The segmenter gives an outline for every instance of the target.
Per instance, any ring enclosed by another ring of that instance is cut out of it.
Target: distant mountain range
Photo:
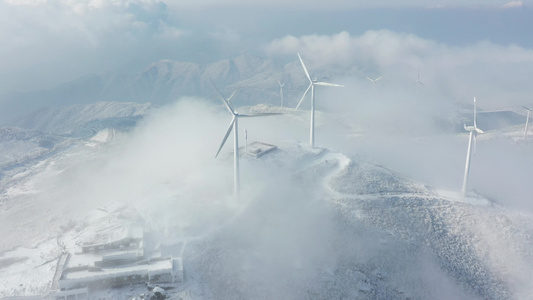
[[[0,180],[2,176],[2,169],[10,168],[33,161],[47,155],[51,155],[56,152],[82,138],[90,138],[101,130],[108,128],[116,129],[120,131],[127,131],[134,127],[137,123],[152,110],[153,104],[142,104],[123,102],[99,102],[92,104],[78,104],[64,107],[40,109],[11,122],[10,126],[0,127]]]
[[[198,298],[239,299],[332,299],[352,298],[365,299],[470,299],[526,299],[530,291],[515,287],[522,285],[530,289],[526,276],[530,273],[533,221],[529,214],[515,213],[480,197],[465,199],[450,193],[439,192],[389,169],[358,159],[354,153],[346,155],[325,149],[310,150],[298,143],[281,144],[280,150],[261,158],[247,161],[251,170],[272,169],[263,175],[259,172],[248,180],[265,183],[263,190],[239,212],[227,203],[229,198],[217,195],[222,206],[200,198],[204,194],[183,188],[189,180],[167,177],[144,190],[137,203],[147,220],[169,220],[156,230],[172,232],[173,236],[190,237],[182,257],[188,272],[187,284],[170,292]],[[157,105],[148,103],[116,102],[64,105],[58,100],[55,107],[42,108],[12,121],[9,127],[0,127],[0,203],[2,247],[6,249],[16,245],[32,246],[45,253],[65,250],[57,243],[67,234],[78,235],[79,226],[61,227],[65,224],[82,224],[76,213],[104,199],[91,199],[91,204],[85,204],[85,195],[53,197],[38,189],[50,182],[61,183],[49,189],[55,192],[64,188],[90,186],[79,193],[101,188],[93,182],[108,182],[113,190],[130,189],[131,182],[124,183],[118,176],[101,181],[85,181],[85,176],[74,177],[85,165],[100,164],[104,166],[117,157],[105,151],[120,143],[120,138],[99,147],[89,146],[97,132],[107,128],[119,131],[131,129]],[[182,63],[162,61],[142,73],[146,77],[140,80],[166,96],[169,101],[184,90],[167,88],[172,83],[201,91],[208,95],[210,90],[207,70],[190,64],[191,70],[180,73]],[[276,73],[272,70],[271,77],[236,80],[220,74],[216,83],[234,88],[242,86],[245,93],[266,93],[269,83],[277,83]],[[117,77],[101,75],[98,80],[80,79],[77,88],[81,98],[84,85],[92,83],[101,88],[95,96],[120,91],[112,82],[124,82]],[[507,112],[480,112],[478,125],[484,129],[502,119],[521,121],[517,116]],[[471,107],[465,106],[450,114],[446,124],[470,124]],[[268,68],[268,63],[237,66],[234,60],[216,70],[227,70],[228,74],[239,74],[238,69],[252,73],[255,66]],[[1,288],[0,295],[12,295],[17,291],[29,292],[30,278],[17,282],[16,289]],[[38,267],[56,261],[56,255],[45,263],[24,259],[24,265],[12,265],[35,273]],[[286,82],[299,82],[298,64],[282,65],[283,70],[296,69],[298,73],[286,72]],[[12,268],[3,267],[2,278],[18,278]],[[49,279],[45,278],[33,288],[38,292],[47,290]],[[202,187],[216,185],[210,177],[198,177]],[[196,67],[201,80],[186,79],[182,74],[193,74]],[[218,227],[207,234],[198,234],[197,229]],[[143,174],[145,169],[133,167],[124,170]],[[129,286],[113,292],[120,295],[133,288]],[[131,83],[128,89],[151,90]],[[178,210],[199,212],[187,217]],[[153,192],[162,186],[169,190],[160,194]],[[47,249],[46,240],[52,241],[53,251]],[[177,201],[178,195],[195,201]],[[231,160],[223,163],[231,170]],[[279,179],[266,174],[282,174]]]
[[[21,128],[45,132],[72,137],[78,137],[89,136],[98,131],[105,128],[111,128],[126,129],[134,126],[136,122],[151,111],[153,105],[149,103],[142,104],[123,102],[98,102],[91,104],[80,104],[57,108],[45,108],[35,111],[12,122],[11,125]]]
[[[282,62],[269,59],[246,55],[205,65],[188,62],[165,60],[155,62],[139,73],[135,74],[123,74],[111,72],[89,75],[61,85],[49,90],[23,93],[19,92],[14,92],[1,96],[0,116],[5,121],[0,121],[0,125],[5,124],[14,116],[24,114],[37,109],[64,106],[68,105],[94,103],[100,101],[111,101],[163,104],[188,96],[213,98],[213,101],[218,101],[208,79],[213,80],[222,91],[228,95],[236,89],[240,90],[234,101],[240,105],[252,105],[260,103],[279,103],[280,99],[278,81],[284,82],[284,93],[286,103],[294,106],[306,87],[307,81],[298,61]],[[341,70],[335,70],[334,74],[329,70],[319,74],[325,74],[329,77],[340,74]]]
[[[183,97],[197,97],[209,99],[215,103],[220,104],[209,81],[210,78],[227,97],[237,89],[239,90],[232,102],[236,107],[263,104],[280,105],[280,89],[278,81],[283,83],[284,105],[288,107],[294,107],[309,84],[297,58],[286,60],[259,57],[246,55],[231,59],[225,59],[214,63],[203,65],[197,63],[166,60],[161,60],[151,64],[137,74],[124,74],[112,72],[88,75],[48,90],[32,92],[13,92],[0,97],[0,126],[13,126],[30,129],[49,130],[38,127],[38,122],[46,122],[46,114],[53,113],[53,109],[75,105],[83,105],[101,102],[119,102],[163,104],[175,101]],[[462,105],[440,113],[435,119],[436,129],[446,132],[462,132],[463,123],[472,123],[472,105]],[[479,115],[479,125],[486,131],[523,123],[524,119],[520,113],[505,111]],[[366,71],[348,66],[322,67],[314,65],[310,75],[319,74],[320,80],[333,81],[338,78],[364,78]],[[54,133],[63,121],[57,121]],[[67,109],[82,109],[81,106]]]

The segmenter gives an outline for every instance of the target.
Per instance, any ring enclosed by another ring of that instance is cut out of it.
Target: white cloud
[[[504,8],[510,8],[523,7],[524,5],[525,4],[521,1],[512,1],[510,2],[509,2],[502,6]]]
[[[157,31],[156,36],[162,39],[167,40],[174,40],[178,39],[189,33],[187,31],[173,26],[171,26],[164,22],[160,21],[160,24]]]
[[[65,0],[49,0],[47,1],[8,1],[0,2],[0,43],[4,46],[0,50],[0,87],[5,90],[30,89],[37,89],[64,82],[87,74],[116,68],[136,59],[137,52],[150,51],[152,40],[156,38],[159,42],[179,39],[184,33],[169,20],[167,8],[163,2],[152,0],[79,1]],[[44,78],[36,73],[49,72]],[[30,80],[34,75],[36,79]]]
[[[361,26],[345,19],[333,22],[317,22],[303,29],[303,25],[295,24],[289,8],[299,3],[274,0],[261,4],[280,9],[248,9],[252,4],[241,1],[230,1],[219,4],[214,1],[173,1],[163,2],[155,0],[92,0],[82,1],[66,0],[28,1],[0,0],[0,68],[0,91],[21,90],[35,90],[51,87],[88,74],[112,70],[138,71],[150,63],[163,59],[191,60],[197,62],[213,61],[237,56],[241,53],[257,53],[258,49],[275,37],[281,37],[289,32],[343,32],[330,35],[306,35],[299,37],[289,35],[270,42],[268,52],[274,54],[293,54],[298,51],[315,66],[326,65],[348,65],[361,69],[381,68],[385,66],[402,65],[421,69],[435,58],[434,51],[441,51],[442,57],[457,63],[450,52],[453,48],[434,41],[448,40],[438,27],[434,26],[435,37],[428,34],[433,40],[406,33],[394,33],[394,29],[403,31],[420,24],[416,21],[399,30],[394,22],[382,27],[389,27],[392,31],[369,31],[360,37],[353,36],[348,32],[362,32],[368,28],[380,28],[374,24]],[[344,1],[338,1],[330,4],[329,12],[340,10],[344,7],[358,7],[366,4]],[[302,16],[313,16],[323,3],[311,0],[306,11],[302,11]],[[516,57],[495,55],[493,59],[521,61],[525,52],[520,48],[515,51]],[[466,36],[467,41],[476,40],[479,36],[475,30],[473,34]],[[528,39],[517,33],[508,40]],[[392,9],[387,11],[402,16],[403,10]],[[410,1],[403,1],[392,8],[408,5]],[[426,10],[417,10],[414,14],[424,14]],[[379,1],[380,5],[386,6],[388,1]],[[478,23],[466,29],[479,28]],[[471,59],[479,60],[476,52]],[[224,6],[224,11],[212,7]],[[485,32],[495,32],[491,26]],[[487,51],[500,51],[489,47]],[[190,4],[190,9],[181,9]],[[337,13],[327,15],[333,18]],[[378,9],[376,15],[381,16]],[[487,3],[493,5],[496,1]]]
[[[287,36],[283,38],[272,41],[267,48],[267,53],[272,54],[289,54],[299,52],[315,63],[321,65],[336,64],[340,64],[344,65],[364,62],[370,59],[382,65],[387,65],[395,63],[399,61],[415,61],[420,59],[419,55],[424,55],[423,52],[429,52],[430,48],[436,48],[436,44],[432,41],[423,39],[411,34],[396,33],[388,30],[380,31],[368,31],[359,37],[351,36],[347,31],[332,35],[309,35],[298,38],[291,36]]]
[[[47,0],[4,0],[5,3],[10,5],[17,6],[35,6],[43,4],[47,2]]]
[[[376,8],[395,7],[393,8],[406,7],[433,8],[458,7],[501,7],[502,0],[462,0],[434,1],[404,0],[353,1],[341,0],[324,1],[316,0],[309,0],[305,2],[305,9],[324,9],[328,10],[341,9]],[[227,1],[205,0],[174,0],[168,1],[169,5],[181,8],[202,8],[227,6],[232,7],[244,7],[248,6],[259,7],[298,8],[304,7],[300,1],[295,1],[273,0],[261,2],[252,2],[244,0],[231,0]]]
[[[425,84],[425,90],[435,98],[449,97],[451,101],[466,101],[477,95],[488,109],[531,102],[529,95],[533,92],[527,79],[533,77],[533,50],[513,45],[504,46],[485,41],[465,46],[451,46],[439,43],[410,34],[398,33],[387,30],[369,31],[359,36],[353,36],[346,32],[330,35],[322,35],[288,36],[273,40],[265,49],[269,55],[294,55],[299,51],[311,69],[330,69],[340,68],[364,81],[365,77],[371,75],[380,75],[386,77],[383,82],[407,85],[413,84],[419,71]]]

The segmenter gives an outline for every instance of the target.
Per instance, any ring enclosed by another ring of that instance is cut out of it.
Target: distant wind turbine
[[[473,148],[474,154],[476,150],[477,139],[476,137],[478,133],[485,133],[477,127],[477,112],[476,99],[474,96],[474,122],[473,126],[468,126],[464,125],[465,130],[470,132],[469,136],[469,140],[467,154],[465,170],[463,182],[462,193],[463,197],[466,195],[466,191],[470,166],[470,162],[472,151],[472,142],[474,143]]]
[[[233,109],[229,102],[229,99],[226,99],[212,81],[213,80],[209,79],[213,87],[224,105],[232,116],[232,120],[228,128],[220,146],[215,156],[216,159],[232,130],[234,134],[234,195],[239,198],[240,188],[239,156],[238,133],[238,119],[242,117],[256,117],[273,115],[277,115],[280,113],[267,113],[245,114],[240,114]],[[233,92],[232,96],[236,94]]]
[[[311,107],[310,130],[310,145],[312,149],[314,146],[314,126],[315,104],[315,95],[314,91],[315,85],[327,86],[336,87],[344,87],[343,85],[335,84],[324,82],[320,82],[316,79],[311,79],[310,75],[299,53],[298,52],[298,56],[305,73],[307,77],[310,82],[310,84],[304,93],[297,105],[295,109],[298,109],[308,92],[311,88]]]
[[[280,87],[280,91],[281,105],[279,106],[283,107],[284,98],[283,91],[283,87],[285,83],[281,83],[278,79],[278,82]]]
[[[375,79],[371,79],[371,78],[367,76],[366,78],[370,81],[372,82],[373,86],[373,88],[375,88],[378,81],[382,79],[382,76],[379,77]]]
[[[420,80],[420,73],[418,72],[416,84],[418,86],[424,86],[424,85]]]
[[[531,109],[527,108],[528,107],[523,106],[524,109],[526,109],[527,113],[525,126],[524,135],[524,140],[528,139],[527,138],[528,127],[529,121],[531,114]]]

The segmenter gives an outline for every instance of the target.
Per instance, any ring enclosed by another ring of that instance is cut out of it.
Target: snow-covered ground
[[[231,155],[213,159],[219,136],[208,135],[226,125],[227,114],[209,112],[207,117],[199,117],[206,107],[187,107],[187,113],[179,112],[185,107],[177,105],[131,132],[103,128],[86,137],[71,138],[69,146],[2,170],[0,213],[0,282],[0,297],[12,296],[47,295],[59,256],[64,250],[75,252],[82,240],[99,233],[116,220],[113,207],[128,207],[129,216],[142,219],[161,245],[186,244],[183,254],[185,282],[166,285],[170,299],[527,299],[533,292],[533,285],[529,281],[533,266],[533,214],[507,207],[497,200],[472,193],[463,198],[457,191],[428,185],[351,153],[343,153],[325,148],[311,149],[304,143],[267,136],[265,142],[276,145],[277,149],[259,158],[241,159],[242,195],[238,201],[231,195],[233,164]],[[130,299],[149,292],[143,284],[90,293],[93,299]],[[192,133],[170,130],[189,125],[191,120],[206,123]],[[323,131],[318,131],[317,139],[321,144],[328,140]],[[297,123],[306,116],[296,112],[292,117]],[[319,114],[318,127],[327,116]],[[108,209],[96,210],[107,203]],[[249,130],[260,139],[257,131]],[[261,112],[270,109],[258,107]]]

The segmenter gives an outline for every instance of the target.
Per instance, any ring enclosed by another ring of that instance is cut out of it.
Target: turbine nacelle
[[[464,129],[469,132],[483,133],[485,132],[479,128],[478,128],[474,126],[466,126],[466,124],[464,124]]]

